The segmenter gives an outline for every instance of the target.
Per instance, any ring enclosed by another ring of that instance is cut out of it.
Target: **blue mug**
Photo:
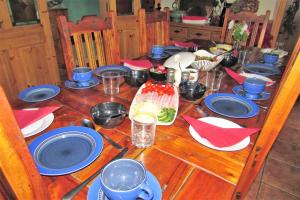
[[[263,55],[263,59],[265,63],[270,64],[274,64],[278,61],[279,57],[279,55],[277,54],[270,53],[266,53]]]
[[[257,98],[265,89],[265,81],[261,80],[262,79],[252,78],[248,78],[244,81],[243,86],[243,88],[245,92],[245,96],[248,98],[253,99]]]
[[[77,82],[78,85],[84,87],[89,86],[90,83],[88,82],[92,79],[92,75],[93,73],[91,69],[92,68],[86,67],[76,67],[78,68],[74,68],[72,72],[73,72],[72,75],[72,79],[76,82]]]
[[[152,54],[154,58],[160,58],[164,51],[164,47],[160,45],[153,45],[151,51]]]
[[[147,182],[146,170],[144,166],[139,162],[135,160],[131,159],[120,159],[113,161],[106,166],[103,170],[100,176],[100,184],[104,193],[109,199],[120,200],[135,200],[139,198],[146,200],[151,200],[153,197],[153,191],[149,186]]]

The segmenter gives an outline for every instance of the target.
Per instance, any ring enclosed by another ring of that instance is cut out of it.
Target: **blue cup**
[[[149,186],[147,182],[146,170],[144,166],[139,162],[135,160],[131,159],[118,159],[108,164],[103,170],[100,176],[100,182],[102,189],[104,193],[109,199],[120,200],[135,200],[139,198],[146,200],[151,200],[153,197],[153,191]]]
[[[263,55],[263,59],[265,63],[270,64],[274,64],[278,61],[279,57],[279,56],[278,54],[266,53]]]
[[[244,81],[243,86],[243,88],[245,92],[245,96],[248,98],[253,99],[257,98],[265,89],[265,81],[261,80],[262,79],[252,78],[248,78]]]
[[[164,51],[164,47],[160,45],[153,45],[151,51],[152,54],[154,58],[160,58]]]
[[[92,72],[91,68],[87,67],[78,67],[73,69],[72,78],[75,82],[77,82],[78,85],[84,87],[89,86],[90,83],[89,82],[92,78]]]

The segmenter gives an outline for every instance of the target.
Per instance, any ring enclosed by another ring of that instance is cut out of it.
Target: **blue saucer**
[[[282,72],[275,66],[267,64],[256,63],[254,64],[246,64],[244,69],[252,73],[261,75],[266,76],[270,76],[279,74]]]
[[[270,98],[270,94],[271,95],[269,92],[265,91],[264,90],[261,94],[260,93],[258,97],[252,98],[249,97],[245,95],[245,91],[244,91],[242,86],[240,85],[236,85],[238,86],[235,86],[232,90],[234,93],[240,96],[244,97],[248,99],[255,100],[265,100],[269,98]]]
[[[89,81],[89,85],[87,86],[81,86],[76,83],[78,82],[67,80],[66,82],[65,80],[65,85],[67,88],[76,89],[85,89],[93,87],[99,84],[100,80],[94,77]]]
[[[27,102],[38,102],[50,99],[56,96],[60,92],[60,88],[58,86],[48,84],[50,85],[42,85],[30,87],[24,90],[19,94],[19,98],[24,101]]]
[[[164,53],[159,56],[155,56],[152,54],[147,55],[152,59],[155,60],[159,60],[167,58],[169,55],[170,54]]]
[[[98,176],[93,182],[88,191],[87,198],[87,200],[109,200],[104,194],[101,188],[100,181],[100,177]],[[162,191],[159,183],[155,176],[151,173],[152,172],[147,171],[147,181],[153,191],[154,195],[154,196],[152,200],[161,200],[162,198]]]

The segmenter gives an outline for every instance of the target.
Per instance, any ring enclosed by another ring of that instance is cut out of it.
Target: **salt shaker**
[[[175,81],[175,72],[176,70],[172,68],[169,68],[167,74],[167,83],[171,85],[173,85]]]

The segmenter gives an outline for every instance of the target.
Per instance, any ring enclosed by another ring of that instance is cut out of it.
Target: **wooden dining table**
[[[245,163],[256,139],[259,133],[250,136],[250,144],[243,149],[236,151],[220,151],[209,148],[197,142],[191,135],[189,131],[189,125],[182,117],[182,115],[188,115],[195,118],[205,117],[197,111],[197,106],[200,104],[205,112],[212,116],[226,119],[245,127],[262,128],[268,109],[260,109],[259,114],[253,117],[247,118],[232,118],[223,116],[213,112],[206,107],[203,98],[195,101],[188,101],[179,96],[179,102],[178,113],[176,119],[172,125],[166,126],[161,125],[157,126],[154,145],[147,148],[138,148],[132,145],[131,140],[131,121],[127,116],[123,123],[114,128],[106,129],[96,124],[96,130],[105,134],[124,147],[130,148],[125,157],[135,159],[142,162],[146,168],[156,177],[159,182],[162,189],[162,195],[163,199],[207,199],[211,200],[215,199],[220,200],[231,199],[242,172]],[[139,88],[123,83],[120,87],[120,93],[114,96],[105,95],[101,84],[91,88],[80,90],[76,90],[67,88],[62,84],[60,93],[52,99],[36,103],[30,103],[20,102],[15,108],[25,108],[40,107],[53,105],[61,107],[54,114],[55,118],[52,124],[44,131],[36,135],[26,138],[26,142],[29,144],[37,137],[51,130],[62,127],[74,125],[79,127],[82,119],[86,118],[92,120],[90,113],[91,107],[99,103],[106,102],[115,102],[122,103],[129,110],[132,101],[136,93]],[[46,187],[49,191],[51,199],[60,199],[67,192],[75,186],[82,182],[103,166],[120,151],[104,140],[104,147],[101,153],[94,162],[82,169],[70,174],[57,176],[43,176]],[[219,93],[232,93],[232,88],[237,85],[237,82],[227,75],[223,79]],[[270,77],[277,82],[266,89],[271,92],[271,96],[268,100],[258,101],[255,102],[267,107],[270,106],[280,79],[280,75]],[[87,193],[92,181],[74,198],[77,199],[86,199]],[[259,50],[254,48],[251,51],[254,58],[258,59]]]

